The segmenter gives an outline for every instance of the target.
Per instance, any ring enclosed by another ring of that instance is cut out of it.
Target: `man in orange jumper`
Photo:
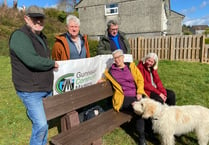
[[[62,60],[77,59],[90,57],[88,41],[87,40],[87,35],[83,36],[79,33],[80,29],[80,21],[77,17],[72,15],[68,15],[66,19],[67,28],[67,32],[58,36],[56,36],[56,40],[52,50],[52,59],[57,60]]]

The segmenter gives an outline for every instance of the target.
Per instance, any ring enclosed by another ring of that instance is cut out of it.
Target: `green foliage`
[[[65,23],[66,19],[66,17],[69,15],[63,11],[61,11],[58,16],[58,20],[63,23]],[[68,14],[74,15],[78,17],[78,12],[74,11],[74,12]]]
[[[49,17],[53,18],[57,18],[60,12],[61,11],[56,10],[58,9],[52,8],[49,8],[45,9],[45,15],[47,15]]]
[[[3,40],[4,41],[0,40],[0,45],[1,43],[0,48],[0,55],[4,56],[8,56],[9,54],[8,42]]]
[[[13,26],[14,25],[12,21],[10,19],[6,18],[2,18],[1,23],[2,25]]]
[[[205,44],[209,44],[209,38],[205,38]]]
[[[67,16],[67,14],[63,11],[61,12],[59,12],[58,19],[60,22],[64,23]]]
[[[52,49],[53,46],[55,41],[55,35],[53,34],[48,34],[47,36],[47,40],[49,48],[50,49]]]
[[[76,11],[75,11],[70,14],[74,15],[79,18],[79,13]]]
[[[191,27],[184,24],[183,23],[182,30],[183,34],[186,35],[192,35],[192,33],[190,29],[191,29]]]
[[[92,57],[97,55],[97,48],[98,42],[99,41],[95,40],[88,39],[88,40],[90,51],[91,58]]]
[[[208,36],[209,34],[209,28],[206,28],[205,33],[204,31],[205,36]]]
[[[186,31],[186,29],[183,33],[185,34],[183,35],[192,35],[192,32],[190,31]]]

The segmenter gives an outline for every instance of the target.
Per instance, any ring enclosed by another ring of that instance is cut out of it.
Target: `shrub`
[[[47,34],[46,37],[47,35],[47,40],[48,46],[51,50],[53,46],[55,41],[55,35],[53,34]]]
[[[89,46],[91,58],[92,57],[97,55],[97,51],[98,41],[96,40],[88,39]]]
[[[205,40],[205,44],[209,44],[209,38],[206,38]]]
[[[58,20],[63,23],[65,23],[65,22],[67,15],[70,15],[68,14],[74,15],[79,18],[78,13],[79,12],[74,11],[76,12],[69,13],[69,14],[63,11],[60,11],[58,16]]]
[[[59,14],[59,11],[56,9],[52,8],[49,8],[45,9],[45,15],[46,15],[52,18],[57,18]]]
[[[58,19],[60,22],[64,23],[67,16],[67,14],[63,11],[61,12],[59,12]]]
[[[0,55],[3,56],[9,56],[9,53],[8,42],[4,40],[0,40],[0,45],[1,43],[0,48]]]

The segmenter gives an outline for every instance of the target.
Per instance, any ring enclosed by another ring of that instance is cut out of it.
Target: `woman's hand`
[[[142,96],[142,94],[137,94],[136,97],[138,101],[141,100]]]
[[[101,83],[106,81],[103,79],[101,79],[97,81],[97,83]]]
[[[163,94],[161,93],[159,96],[163,99],[164,103],[166,101],[167,97]]]
[[[54,68],[58,68],[59,66],[59,65],[55,60]]]

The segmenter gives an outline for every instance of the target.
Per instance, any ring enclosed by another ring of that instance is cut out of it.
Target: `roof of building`
[[[191,28],[191,29],[196,30],[206,30],[204,29],[209,28],[209,26],[207,25],[193,25]]]

